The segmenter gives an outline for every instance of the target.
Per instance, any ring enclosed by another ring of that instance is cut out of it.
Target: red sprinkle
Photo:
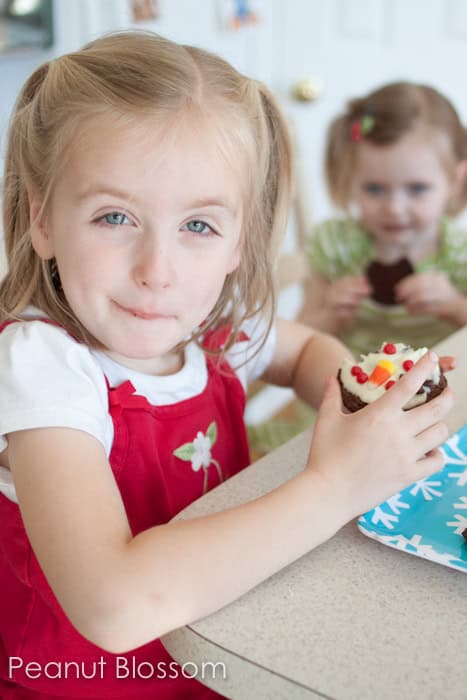
[[[354,365],[351,369],[351,375],[355,376],[359,375],[362,371],[362,370],[358,365]]]
[[[389,380],[385,385],[385,390],[387,390],[391,388],[395,383],[395,381],[393,380]]]
[[[365,372],[361,371],[356,377],[356,379],[359,384],[363,384],[367,382],[368,380],[368,376]]]
[[[405,360],[403,363],[403,369],[407,372],[413,367],[414,363],[412,360]]]
[[[396,352],[396,348],[394,344],[392,343],[387,343],[383,348],[383,352],[387,354],[395,354]]]

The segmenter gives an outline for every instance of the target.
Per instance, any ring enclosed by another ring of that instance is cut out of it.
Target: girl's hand
[[[443,372],[446,373],[455,369],[456,367],[456,358],[452,356],[443,356],[439,358],[439,364]]]
[[[408,411],[403,411],[403,406],[417,391],[434,368],[436,360],[431,353],[426,353],[400,381],[383,396],[356,413],[344,414],[338,382],[334,377],[330,378],[316,423],[307,467],[325,482],[331,508],[342,508],[345,518],[349,519],[373,507],[412,483],[440,469],[443,462],[442,454],[437,448],[448,436],[447,426],[442,421],[452,406],[453,398],[451,390],[447,387],[436,399]]]
[[[365,276],[345,276],[330,285],[325,300],[325,304],[339,320],[351,322],[355,315],[357,308],[363,300],[371,295],[372,290]]]
[[[446,273],[437,271],[412,274],[408,276],[398,283],[395,291],[397,300],[404,305],[409,312],[414,314],[419,313],[431,314],[441,318],[456,320],[465,299],[461,292],[452,285]]]

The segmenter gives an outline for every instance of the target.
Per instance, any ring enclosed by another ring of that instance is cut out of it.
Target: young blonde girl
[[[432,370],[435,359],[429,352],[387,396],[358,415],[343,415],[336,379],[329,379],[307,466],[300,475],[264,497],[228,511],[187,522],[168,522],[181,508],[249,464],[243,416],[246,382],[258,376],[293,388],[314,406],[321,402],[325,382],[348,353],[338,341],[294,323],[273,319],[272,268],[286,217],[290,185],[290,147],[285,123],[267,88],[241,75],[221,59],[201,49],[179,45],[149,33],[111,34],[37,69],[23,87],[12,118],[6,164],[4,218],[9,270],[0,290],[3,322],[0,337],[0,432],[2,436],[0,482],[0,680],[3,700],[45,700],[49,698],[213,698],[216,694],[184,676],[157,639],[166,632],[215,611],[334,534],[346,521],[413,481],[441,467],[441,455],[435,448],[447,435],[442,419],[452,402],[449,390],[431,403],[406,414],[400,409]],[[145,675],[117,674],[117,659],[122,667],[144,667]]]
[[[450,217],[460,212],[466,202],[467,136],[456,112],[449,100],[432,87],[402,82],[386,85],[361,98],[350,100],[345,111],[330,124],[325,157],[327,182],[332,200],[345,213],[345,217],[327,221],[315,227],[307,244],[312,273],[310,292],[302,318],[315,327],[339,335],[357,354],[376,349],[387,338],[417,346],[434,344],[467,322],[467,234]]]

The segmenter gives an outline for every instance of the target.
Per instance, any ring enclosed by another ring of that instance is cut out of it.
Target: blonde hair
[[[397,82],[385,85],[363,97],[350,100],[344,113],[335,118],[328,130],[325,154],[325,174],[331,198],[337,206],[346,209],[351,204],[353,175],[359,142],[352,139],[352,126],[370,116],[370,126],[362,133],[362,140],[378,146],[392,145],[417,126],[424,126],[439,131],[447,142],[449,151],[448,158],[449,167],[454,169],[455,165],[467,159],[467,133],[461,122],[455,109],[449,100],[434,88],[427,85],[404,82]],[[456,214],[467,204],[467,182],[463,190],[456,199],[449,202],[447,214]]]
[[[286,122],[274,98],[264,85],[239,73],[226,61],[202,49],[178,44],[150,32],[126,31],[106,35],[73,52],[41,65],[26,82],[16,103],[10,125],[4,177],[4,234],[9,270],[0,287],[0,320],[17,318],[27,305],[34,305],[48,314],[77,338],[91,345],[99,345],[75,317],[61,289],[54,261],[41,260],[32,247],[28,193],[39,193],[45,213],[79,123],[91,116],[114,115],[136,121],[143,116],[171,120],[196,113],[217,130],[223,145],[231,143],[230,153],[241,154],[246,160],[244,189],[248,194],[243,225],[242,254],[238,268],[227,276],[221,295],[203,327],[202,332],[222,321],[232,324],[230,343],[234,341],[243,320],[261,312],[271,326],[274,309],[273,267],[287,219],[291,184],[291,150]],[[198,331],[192,337],[197,341],[202,333]]]

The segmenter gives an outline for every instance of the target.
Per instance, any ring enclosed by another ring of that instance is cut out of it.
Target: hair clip
[[[355,142],[361,141],[363,137],[370,133],[374,126],[375,120],[373,116],[369,115],[365,115],[360,119],[354,120],[351,124],[351,140]]]

